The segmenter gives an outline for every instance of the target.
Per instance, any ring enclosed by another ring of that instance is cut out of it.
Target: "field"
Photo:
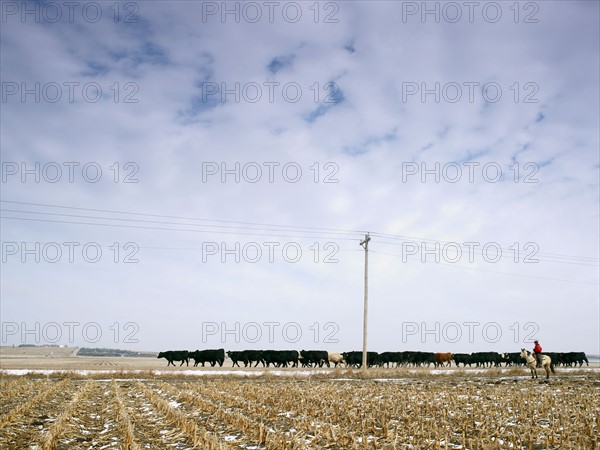
[[[0,448],[15,449],[326,449],[600,449],[600,371],[596,362],[589,368],[577,369],[560,368],[550,380],[531,380],[526,368],[476,369],[371,369],[365,374],[354,370],[252,369],[166,367],[165,361],[152,358],[108,358],[74,357],[69,349],[3,349],[0,355]]]
[[[170,375],[156,376],[151,372],[127,378],[116,371],[113,377],[59,373],[51,375],[0,376],[0,448],[15,449],[88,449],[191,448],[214,449],[293,449],[305,448],[360,449],[428,448],[477,449],[515,448],[522,449],[599,449],[600,381],[596,375],[574,375],[557,378],[548,383],[530,380],[526,377],[428,376],[400,379],[380,379],[260,376],[251,378],[224,376],[199,377]]]

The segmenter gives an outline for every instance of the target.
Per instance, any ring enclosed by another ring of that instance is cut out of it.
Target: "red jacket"
[[[534,347],[533,352],[536,353],[542,353],[542,348],[538,342]]]

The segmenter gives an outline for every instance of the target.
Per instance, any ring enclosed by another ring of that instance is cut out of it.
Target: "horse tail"
[[[555,374],[554,363],[551,359],[550,368],[553,375]]]

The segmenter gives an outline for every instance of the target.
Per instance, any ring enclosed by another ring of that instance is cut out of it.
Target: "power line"
[[[244,232],[222,231],[208,230],[188,229],[170,228],[160,227],[140,226],[121,224],[110,224],[83,222],[56,220],[18,217],[8,217],[2,216],[1,219],[31,221],[38,222],[71,224],[82,225],[87,225],[107,227],[118,228],[141,229],[167,231],[192,232],[198,233],[215,234],[240,235],[260,236],[271,237],[277,237],[303,239],[332,240],[360,241],[358,238],[346,238],[337,236],[333,237],[313,236],[286,235],[271,233],[250,233]]]
[[[65,214],[41,211],[3,209],[3,212],[77,218],[93,220],[170,225],[177,227],[192,227],[201,229],[192,229],[155,226],[143,226],[127,224],[117,224],[60,220],[39,219],[20,217],[1,216],[1,218],[12,220],[21,220],[68,224],[168,231],[201,232],[199,233],[276,237],[304,239],[359,241],[359,238],[341,237],[363,233],[361,230],[298,226],[201,218],[114,210],[107,209],[87,208],[53,204],[0,200],[3,203],[72,210],[97,212],[130,216],[152,217],[199,222],[210,222],[204,224],[151,220],[117,217],[75,214]],[[470,248],[469,246],[455,242],[416,237],[375,232],[370,234],[380,237],[378,244],[400,246],[417,241],[422,243],[427,242],[438,244],[455,244],[462,248]],[[595,258],[536,252],[534,256],[542,258],[543,262],[589,266],[597,266],[600,259]],[[296,234],[281,234],[279,233],[298,233],[306,234],[314,234],[317,236],[308,236]],[[325,231],[336,236],[330,236],[316,235]],[[220,231],[224,229],[245,231]],[[501,254],[504,259],[512,256]],[[513,250],[504,248],[505,253]],[[257,232],[252,233],[245,230]]]
[[[529,256],[537,258],[539,257],[541,262],[554,263],[574,265],[589,266],[597,267],[600,263],[590,264],[586,262],[576,262],[569,260],[559,261],[561,260],[554,260],[557,258],[546,254],[537,252],[527,255],[527,252],[517,249],[517,258],[521,253],[525,253],[525,258]],[[458,250],[466,252],[470,254],[474,246],[462,245],[456,242],[446,242],[452,244],[457,244],[459,248],[457,249],[450,248],[449,250],[453,251],[457,255],[459,254]],[[503,259],[513,258],[515,254],[514,249],[508,249],[500,247],[501,255],[500,253],[499,258],[505,258]],[[378,242],[378,244],[386,245],[403,246],[407,244],[415,244],[415,241],[404,241],[400,243],[396,242]],[[431,250],[438,251],[440,255],[442,251],[441,247],[436,249],[428,249],[430,252]],[[441,241],[436,241],[435,244],[441,244]],[[407,256],[411,256],[410,252]],[[530,261],[534,263],[538,261]],[[403,254],[405,253],[403,248]]]
[[[202,228],[201,230],[192,230],[177,228],[149,227],[145,227],[130,225],[115,225],[92,222],[59,221],[57,220],[38,219],[15,217],[2,217],[7,219],[18,220],[43,221],[53,223],[82,224],[102,226],[109,226],[144,229],[153,229],[165,231],[169,230],[173,231],[204,232],[208,234],[220,234],[239,235],[256,236],[285,237],[299,239],[307,239],[311,238],[319,240],[331,239],[336,240],[347,240],[354,241],[358,239],[354,238],[345,238],[337,236],[324,237],[316,236],[311,237],[285,234],[237,232],[218,231],[224,229],[237,229],[257,231],[264,231],[264,229],[245,226],[238,227],[230,225],[209,225],[163,221],[96,216],[72,214],[56,213],[7,209],[0,209],[1,212],[22,213],[40,215],[46,215],[60,217],[81,218],[99,220],[108,220],[124,222],[143,223],[165,225],[188,226]],[[594,264],[590,264],[565,261],[556,261],[543,259],[547,262],[576,265],[595,266]],[[404,241],[400,243],[396,242],[382,242],[383,245],[404,245],[408,242],[414,243],[412,241]],[[277,231],[291,233],[296,230],[287,230],[282,228]],[[318,233],[310,229],[303,231],[305,233]],[[509,258],[512,256],[501,254],[500,258]],[[213,230],[210,228],[217,228],[218,230]],[[435,241],[436,245],[441,242]]]
[[[394,240],[400,240],[404,242],[380,242],[387,245],[403,245],[407,242],[427,242],[445,244],[458,244],[459,246],[468,248],[468,246],[454,241],[448,241],[414,237],[399,235],[394,235],[379,233],[371,233],[383,239]],[[553,253],[536,253],[536,255],[547,257],[573,259],[594,262],[600,262],[600,258],[599,258],[565,255]],[[509,248],[502,248],[503,251],[512,250]]]
[[[219,225],[186,223],[148,220],[123,218],[69,214],[52,213],[36,211],[15,210],[7,209],[0,209],[3,212],[20,213],[55,216],[92,219],[107,220],[140,223],[146,223],[166,225],[173,225],[198,227],[224,229],[243,229],[259,231],[266,229],[264,228],[256,228],[245,226]],[[294,232],[298,230],[279,229],[280,232]],[[304,233],[319,233],[319,231],[303,230]],[[93,222],[85,222],[93,225]],[[291,227],[294,228],[301,228],[299,227]]]
[[[76,207],[49,204],[1,200],[0,202],[6,203],[57,208],[64,209],[120,214],[174,219],[200,221],[235,224],[259,226],[264,227],[279,227],[293,229],[327,231],[350,234],[364,233],[364,231],[356,230],[344,230],[329,228],[306,227],[302,226],[285,225],[269,224],[250,222],[210,219],[200,218],[180,216],[165,215],[124,211],[100,209]]]
[[[485,269],[464,266],[456,264],[437,262],[436,264],[444,265],[445,266],[463,269],[478,271],[519,277],[528,278],[539,279],[553,281],[565,282],[581,284],[588,284],[596,286],[600,285],[599,283],[580,281],[561,279],[549,277],[544,277],[532,275],[528,275],[505,272],[496,271]],[[380,254],[388,256],[397,257],[403,257],[403,256],[379,251],[371,250],[373,253]]]

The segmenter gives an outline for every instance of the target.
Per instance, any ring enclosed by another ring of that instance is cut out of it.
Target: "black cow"
[[[520,365],[524,365],[525,361],[521,358],[520,353],[521,352],[509,352],[511,353],[506,353],[502,354],[502,361],[506,362],[505,363],[505,366]],[[552,357],[552,360],[554,360],[554,357]]]
[[[471,368],[472,358],[470,354],[454,353],[453,352],[452,358],[458,368],[460,363],[462,363],[464,368],[468,364]]]
[[[346,366],[349,367],[360,367],[362,364],[362,352],[356,351],[352,351],[350,352],[343,352],[342,355],[344,359],[346,362]]]
[[[232,367],[238,366],[239,368],[239,361],[244,362],[244,366],[247,367],[248,361],[246,356],[245,358],[245,352],[241,351],[227,351],[226,353],[229,358],[231,359],[233,364]]]
[[[180,367],[185,362],[188,367],[189,365],[189,352],[186,350],[182,351],[172,351],[160,352],[156,358],[163,358],[167,359],[168,365],[174,365],[173,361],[181,361]]]
[[[395,363],[397,368],[404,360],[403,356],[403,352],[383,352],[379,354],[379,367],[383,367],[385,364],[388,369],[391,363],[393,368]]]
[[[208,349],[206,350],[197,350],[193,352],[190,352],[190,357],[195,360],[194,367],[198,366],[200,362],[204,368],[206,362],[210,363],[211,367],[213,367],[218,363],[221,368],[225,358],[225,353],[224,349]]]
[[[568,352],[561,354],[562,358],[562,363],[567,366],[577,366],[581,367],[584,362],[589,366],[589,362],[585,353],[583,352]]]
[[[302,350],[300,353],[301,362],[303,367],[312,367],[313,365],[321,367],[325,364],[330,367],[328,351],[309,350],[309,351]]]
[[[435,354],[432,352],[409,351],[403,352],[402,359],[404,364],[411,365],[415,367],[419,367],[426,364],[428,367],[432,364],[436,364]]]
[[[354,367],[358,368],[362,366],[363,359],[363,355],[362,351],[353,351],[341,353],[345,360],[348,367]],[[367,367],[371,367],[379,364],[379,354],[376,352],[367,352]]]
[[[262,352],[262,359],[267,368],[271,364],[277,367],[288,367],[288,363],[292,363],[292,367],[298,367],[299,355],[298,351],[294,350],[266,350]]]
[[[241,358],[240,360],[244,362],[244,367],[248,366],[252,367],[252,363],[255,363],[254,367],[258,366],[259,363],[262,363],[263,367],[266,365],[263,359],[263,350],[245,350],[241,352]]]
[[[404,366],[408,365],[410,359],[413,352],[409,351],[405,351],[401,352],[397,352],[396,356],[397,362],[397,366],[401,366],[400,365]]]
[[[419,367],[422,364],[427,364],[427,368],[428,367],[432,364],[436,367],[436,360],[435,353],[431,352],[417,352],[419,357],[418,363]]]
[[[492,365],[496,367],[501,367],[502,358],[499,353],[495,352],[476,352],[471,354],[472,362],[476,364],[477,367],[492,367]]]

